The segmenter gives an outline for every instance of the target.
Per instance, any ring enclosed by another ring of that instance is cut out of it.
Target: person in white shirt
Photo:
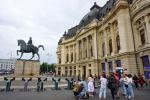
[[[125,86],[125,75],[122,75],[121,80],[120,78],[121,91],[122,95],[125,96],[127,95],[127,90]],[[127,80],[126,83],[127,85]]]
[[[107,83],[106,75],[103,74],[100,79],[100,85],[99,98],[100,100],[102,97],[103,94],[103,98],[106,99],[106,95]]]
[[[94,86],[93,81],[94,81],[92,77],[89,77],[88,80],[89,81],[88,84],[88,90],[89,96],[93,96],[94,92]]]
[[[127,91],[127,96],[130,100],[134,100],[134,94],[132,84],[133,84],[132,75],[130,74],[128,74],[125,78],[124,80],[126,89]]]
[[[127,93],[128,97],[130,100],[134,100],[134,96],[133,85],[132,87],[133,82],[132,75],[130,74],[127,75],[129,76],[125,79],[127,79],[125,84],[126,84]]]

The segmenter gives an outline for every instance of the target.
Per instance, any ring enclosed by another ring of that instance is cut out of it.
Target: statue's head
[[[32,37],[28,38],[31,40],[32,40]]]

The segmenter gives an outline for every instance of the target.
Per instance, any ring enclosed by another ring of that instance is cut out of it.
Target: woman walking
[[[100,87],[99,96],[100,100],[101,100],[103,94],[103,98],[106,99],[106,95],[107,83],[106,75],[104,74],[103,74],[100,79],[100,85],[101,83]]]
[[[93,81],[94,81],[92,77],[89,77],[88,80],[89,81],[88,84],[88,90],[89,96],[92,96],[93,98],[94,90],[94,86]]]
[[[136,88],[139,88],[139,83],[138,85],[139,81],[139,80],[136,74],[135,74],[133,78],[134,82]]]
[[[110,77],[108,79],[108,88],[111,90],[112,100],[115,100],[115,95],[117,91],[117,84],[113,73],[111,73]]]
[[[120,78],[121,91],[122,95],[125,96],[127,95],[127,91],[125,85],[125,75],[122,75],[121,80]]]
[[[127,80],[127,85],[126,83],[127,87],[126,85],[128,97],[130,100],[134,100],[134,95],[133,88],[132,84],[133,84],[132,76],[133,75],[129,74]]]

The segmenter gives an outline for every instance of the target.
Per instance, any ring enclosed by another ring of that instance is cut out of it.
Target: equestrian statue
[[[21,52],[21,55],[19,59],[21,59],[23,55],[23,53],[32,53],[32,57],[28,60],[32,60],[35,54],[38,56],[38,60],[40,60],[40,56],[38,52],[40,47],[42,47],[44,51],[44,46],[42,45],[37,46],[39,47],[34,46],[32,42],[32,38],[30,36],[28,43],[27,41],[27,45],[25,41],[20,39],[19,41],[18,39],[18,46],[20,46],[20,50],[17,50],[17,55],[19,55],[18,52]]]

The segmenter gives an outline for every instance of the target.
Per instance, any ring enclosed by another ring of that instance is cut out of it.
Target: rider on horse
[[[40,45],[37,47],[32,44],[32,38],[30,37],[28,42],[27,43],[23,40],[19,39],[21,40],[18,40],[18,46],[22,47],[19,49],[21,50],[17,50],[17,56],[19,51],[20,53],[21,51],[21,55],[19,59],[21,59],[21,58],[24,52],[25,53],[32,53],[32,58],[31,56],[30,60],[35,56],[33,55],[37,54],[38,58],[39,61],[40,57],[38,53],[40,47],[42,47],[44,51],[44,46],[42,45]]]
[[[33,47],[32,41],[32,37],[30,37],[28,42],[27,45],[28,43],[28,48],[29,48],[33,49],[34,45]]]

